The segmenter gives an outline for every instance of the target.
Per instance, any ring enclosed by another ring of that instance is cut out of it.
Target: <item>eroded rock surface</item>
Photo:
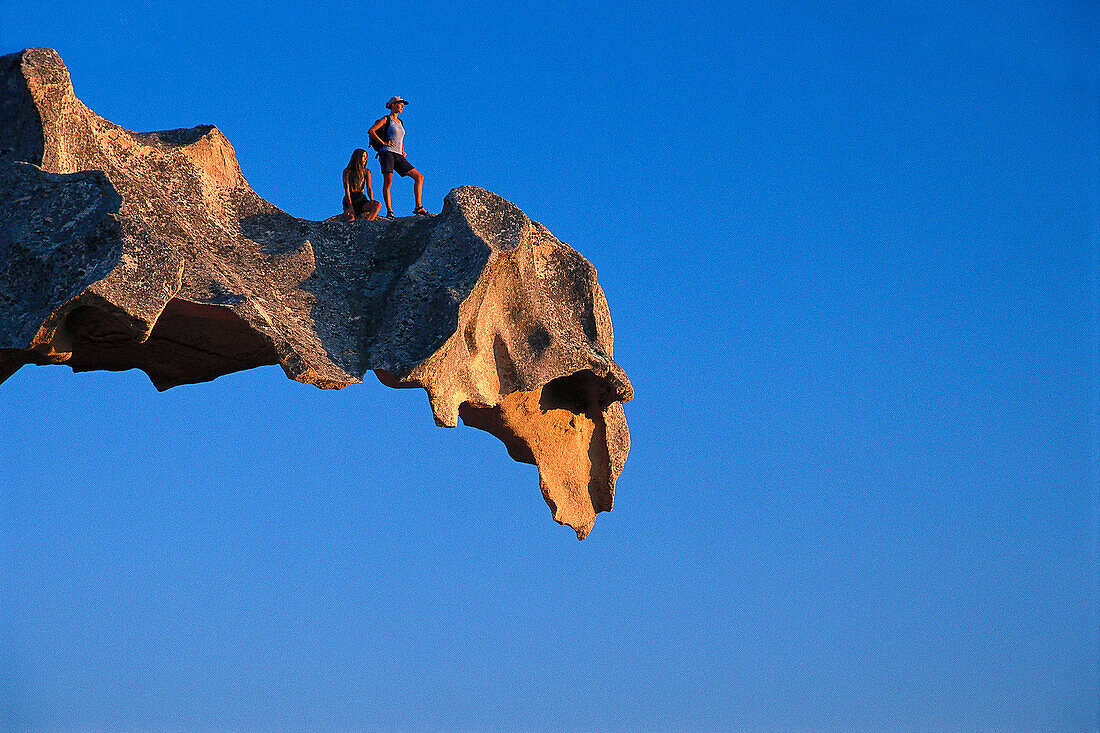
[[[438,424],[453,427],[461,420],[500,437],[513,459],[538,465],[542,492],[557,521],[572,526],[583,540],[598,513],[612,508],[615,483],[630,447],[622,403],[632,398],[630,382],[613,360],[611,319],[592,265],[514,205],[487,190],[466,186],[451,191],[439,216],[391,221],[317,222],[292,217],[258,196],[246,182],[229,141],[214,126],[136,134],[98,117],[75,97],[67,69],[51,49],[30,49],[0,58],[0,382],[26,364],[67,364],[76,371],[142,369],[160,390],[262,365],[279,364],[290,378],[325,388],[343,388],[372,370],[388,386],[425,388]]]

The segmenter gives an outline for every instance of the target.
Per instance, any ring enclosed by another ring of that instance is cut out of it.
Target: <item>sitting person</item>
[[[399,115],[408,102],[399,96],[394,96],[384,105],[390,110],[390,114],[376,121],[368,131],[372,146],[379,150],[379,158],[384,179],[383,186],[383,197],[387,210],[386,219],[394,219],[390,190],[395,169],[401,176],[409,176],[414,180],[415,216],[431,215],[422,207],[422,191],[424,176],[406,160],[403,142],[405,133],[404,127]]]
[[[358,219],[374,220],[381,208],[381,202],[373,200],[370,169],[367,167],[368,155],[365,149],[356,149],[353,153],[348,165],[343,172],[343,185],[345,194],[343,201],[343,220],[352,221]],[[364,196],[364,186],[367,192]]]

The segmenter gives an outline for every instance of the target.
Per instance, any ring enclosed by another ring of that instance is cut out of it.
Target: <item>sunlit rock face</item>
[[[440,215],[383,221],[317,222],[292,217],[258,196],[246,182],[229,141],[213,126],[135,134],[99,117],[75,97],[67,70],[55,50],[30,49],[0,58],[0,382],[26,364],[68,364],[74,371],[142,369],[160,390],[262,365],[279,364],[290,378],[325,388],[343,388],[372,370],[388,386],[425,388],[438,425],[456,426],[459,420],[500,437],[513,459],[538,465],[542,492],[557,521],[572,527],[583,540],[599,512],[612,509],[614,487],[630,446],[622,404],[633,396],[629,380],[613,359],[611,319],[592,264],[507,200],[480,188],[465,186],[449,192]]]

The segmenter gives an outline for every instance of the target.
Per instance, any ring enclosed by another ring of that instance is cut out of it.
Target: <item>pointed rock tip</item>
[[[34,75],[39,76],[44,72],[63,75],[65,81],[69,81],[69,74],[66,66],[56,49],[45,47],[28,47],[19,52],[2,57],[6,59],[16,58],[20,62],[25,76]]]
[[[47,47],[27,47],[20,51],[2,56],[1,58],[7,58],[18,57],[29,63],[42,63],[65,66],[59,54],[55,49]]]

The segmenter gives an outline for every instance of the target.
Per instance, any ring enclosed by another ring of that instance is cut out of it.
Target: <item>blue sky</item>
[[[425,205],[435,212],[452,186],[478,184],[511,200],[596,264],[616,328],[616,354],[638,393],[626,409],[634,443],[614,505],[583,543],[549,519],[533,467],[511,462],[495,438],[470,428],[436,429],[424,394],[365,383],[335,393],[292,382],[275,366],[157,393],[140,372],[72,374],[66,367],[24,368],[0,387],[0,727],[18,729],[1089,730],[1100,725],[1098,569],[1100,562],[1100,295],[1100,15],[1093,3],[635,4],[493,4],[17,2],[0,0],[0,54],[49,45],[67,62],[79,97],[97,113],[134,131],[216,124],[232,143],[256,192],[292,214],[318,220],[340,211],[340,172],[391,94],[406,96],[407,155],[425,175]],[[401,179],[393,192],[398,214],[412,212],[411,185]]]

